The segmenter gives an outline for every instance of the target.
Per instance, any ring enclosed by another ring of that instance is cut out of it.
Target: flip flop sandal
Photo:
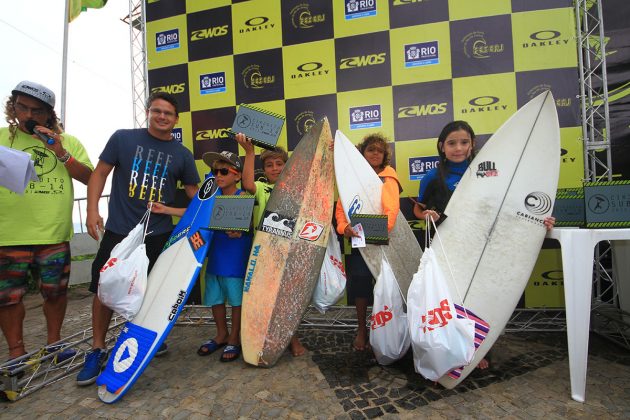
[[[241,352],[241,346],[239,345],[227,345],[223,351],[222,356],[221,354],[220,361],[223,362],[230,362],[234,361],[238,359]],[[227,355],[233,355],[235,356],[229,358],[224,356],[226,356]]]
[[[227,342],[221,343],[217,343],[215,340],[211,339],[201,345],[197,352],[198,356],[208,356],[227,344]]]

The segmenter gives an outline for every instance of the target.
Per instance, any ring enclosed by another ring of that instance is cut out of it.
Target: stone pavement
[[[124,399],[113,405],[102,404],[98,398],[95,386],[77,387],[73,375],[43,388],[13,403],[0,403],[0,418],[112,418],[116,419],[191,418],[340,418],[421,418],[444,419],[467,418],[509,418],[513,419],[546,418],[630,418],[630,352],[592,335],[585,404],[578,403],[570,399],[568,359],[565,333],[513,333],[502,336],[493,348],[491,368],[483,372],[477,371],[454,390],[445,390],[414,373],[411,355],[388,367],[379,366],[369,355],[350,351],[353,332],[301,329],[300,334],[309,351],[305,357],[294,358],[287,352],[272,369],[250,367],[240,360],[233,363],[219,363],[218,353],[205,358],[197,356],[196,351],[201,342],[212,334],[211,326],[176,326],[168,338],[169,354],[154,360]],[[91,295],[84,287],[72,288],[64,332],[66,336],[89,327]],[[26,344],[31,349],[44,344],[45,334],[40,296],[32,295],[27,297]],[[0,353],[6,358],[6,343],[2,342]]]

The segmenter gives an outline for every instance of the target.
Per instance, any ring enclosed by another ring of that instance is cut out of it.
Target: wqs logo
[[[375,16],[377,12],[376,0],[345,0],[345,19],[348,20],[366,17],[371,16]]]
[[[165,92],[171,94],[177,94],[184,93],[186,89],[186,83],[176,83],[178,84],[174,84],[163,86],[159,86],[151,88],[151,93],[160,92]]]
[[[173,29],[156,33],[156,51],[158,52],[178,48],[180,47],[179,38],[179,29]]]
[[[343,70],[374,65],[384,64],[386,61],[386,55],[388,55],[384,52],[382,53],[378,53],[360,56],[341,58],[339,66],[339,70]]]
[[[428,157],[415,157],[409,158],[409,168],[410,180],[421,180],[431,169],[436,168],[439,164],[439,156],[430,156]]]
[[[381,107],[379,103],[378,105],[371,105],[356,107],[352,107],[349,109],[350,119],[350,127],[352,130],[356,129],[380,127],[382,126],[381,115]]]
[[[229,31],[228,29],[228,25],[220,25],[222,26],[211,27],[203,29],[197,30],[192,31],[190,40],[195,41],[202,40],[210,38],[219,37],[227,35]]]
[[[485,33],[481,31],[476,31],[467,34],[462,40],[465,55],[469,58],[482,59],[489,58],[493,55],[504,52],[506,46],[502,43],[496,43],[494,44],[487,42]]]
[[[405,60],[405,67],[413,67],[439,64],[439,54],[438,41],[430,41],[421,43],[407,44],[404,46]]]
[[[432,115],[440,115],[446,113],[448,104],[445,102],[440,103],[434,103],[418,105],[404,106],[399,108],[398,111],[397,118],[402,119],[402,118],[419,117],[427,116]]]
[[[225,72],[215,72],[217,73],[202,74],[199,79],[200,87],[200,91],[201,95],[218,93],[226,91],[226,81]]]
[[[306,29],[313,28],[316,24],[325,22],[327,16],[323,13],[319,14],[312,14],[310,10],[310,5],[307,3],[301,3],[296,6],[290,11],[291,21],[294,28],[299,29]]]
[[[182,128],[173,128],[171,133],[171,137],[176,141],[180,143],[183,143],[183,135]]]

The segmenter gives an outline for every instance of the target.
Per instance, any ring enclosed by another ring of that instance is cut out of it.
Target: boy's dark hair
[[[384,157],[383,161],[382,168],[384,168],[390,164],[391,160],[391,152],[388,143],[388,139],[381,133],[373,133],[375,134],[370,134],[363,138],[363,140],[356,146],[360,152],[362,156],[367,148],[367,147],[375,143],[380,143],[384,150]]]
[[[175,109],[175,115],[177,116],[179,115],[178,110],[178,103],[175,97],[167,92],[158,91],[151,93],[146,102],[146,108],[149,109],[151,105],[155,100],[160,99],[170,103]]]
[[[278,146],[273,150],[264,150],[260,155],[260,159],[263,166],[264,168],[265,161],[270,158],[280,158],[286,163],[288,159],[288,153],[282,147]]]

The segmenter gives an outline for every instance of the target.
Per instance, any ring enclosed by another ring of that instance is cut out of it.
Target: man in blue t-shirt
[[[92,352],[86,356],[84,367],[77,377],[78,385],[89,385],[95,381],[107,357],[105,339],[113,311],[102,304],[97,294],[100,270],[107,261],[114,246],[123,240],[138,223],[146,211],[149,202],[157,202],[169,206],[174,205],[177,182],[181,181],[188,197],[192,198],[198,189],[199,177],[192,153],[181,144],[173,140],[171,132],[178,120],[177,102],[172,95],[162,92],[151,94],[147,102],[148,129],[117,130],[110,138],[88,183],[86,224],[90,235],[97,241],[104,230],[100,246],[92,266],[92,280],[89,290],[95,293],[93,300],[92,321],[93,335]],[[173,228],[171,215],[151,213],[145,242],[150,272]],[[109,206],[109,216],[105,226],[97,208],[107,178],[113,169],[113,175]],[[162,353],[167,349],[164,344],[157,354]]]

